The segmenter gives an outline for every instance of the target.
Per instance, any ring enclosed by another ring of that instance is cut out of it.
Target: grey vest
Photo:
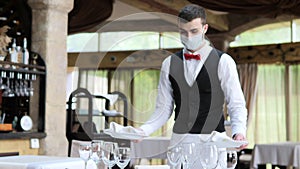
[[[222,52],[215,49],[213,49],[209,55],[198,75],[194,84],[190,87],[187,83],[184,76],[183,60],[183,56],[182,51],[175,54],[171,56],[171,60],[169,78],[171,82],[175,104],[175,123],[173,128],[173,132],[180,134],[184,133],[203,134],[209,134],[215,130],[221,132],[225,132],[224,123],[223,109],[224,99],[224,94],[222,90],[220,85],[220,81],[218,77],[218,66],[219,62]]]

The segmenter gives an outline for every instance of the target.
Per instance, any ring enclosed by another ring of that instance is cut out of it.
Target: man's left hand
[[[244,135],[240,133],[236,133],[233,138],[234,140],[241,141],[246,141],[247,140],[245,136]],[[248,145],[249,144],[244,144],[242,145],[237,149],[241,150],[247,147]]]

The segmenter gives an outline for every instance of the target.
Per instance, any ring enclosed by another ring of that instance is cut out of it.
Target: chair
[[[236,168],[237,169],[250,169],[251,162],[252,156],[252,149],[244,149],[238,152],[238,162]]]

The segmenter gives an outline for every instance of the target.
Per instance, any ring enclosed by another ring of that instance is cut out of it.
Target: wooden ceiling
[[[244,31],[248,29],[269,23],[273,23],[277,22],[290,20],[292,16],[286,15],[281,15],[277,17],[270,18],[253,15],[245,15],[227,12],[221,11],[223,12],[207,9],[207,21],[210,27],[209,32],[208,30],[207,35],[212,34],[223,34],[234,37]],[[181,8],[188,4],[191,4],[191,2],[187,0],[115,0],[114,4],[119,1],[139,9],[146,12],[158,12],[171,15],[176,16]],[[173,22],[172,24],[177,24]],[[137,25],[136,23],[132,25]]]
[[[120,1],[140,9],[147,12],[158,12],[165,13],[176,16],[178,15],[178,11],[183,7],[188,4],[190,4],[190,2],[186,0],[118,0]],[[229,29],[229,24],[227,16],[226,18],[227,13],[217,12],[216,12],[209,10],[207,12],[208,19],[207,19],[210,26],[215,29],[219,31],[228,31]]]

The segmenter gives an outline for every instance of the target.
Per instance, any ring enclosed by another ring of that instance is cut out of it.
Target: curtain
[[[78,88],[83,88],[87,89],[90,93],[94,95],[105,94],[108,92],[108,84],[107,86],[108,81],[107,77],[108,71],[87,70],[79,70],[79,73]],[[76,110],[80,111],[77,113],[82,114],[87,114],[88,110],[88,99],[84,98],[80,98],[80,99],[76,105]],[[93,113],[98,114],[100,114],[105,108],[105,100],[103,99],[93,99]],[[99,116],[95,116],[95,118],[93,118],[93,121],[96,126],[97,131],[103,130],[105,127],[105,121]],[[86,120],[87,122],[87,116],[83,116],[77,119],[83,124]]]
[[[150,117],[153,113],[155,109],[156,100],[157,96],[157,89],[159,81],[160,71],[161,70],[156,70],[150,69],[152,70],[136,70],[134,74],[134,106],[133,104],[134,109],[133,111],[134,115],[133,118],[135,121],[134,125],[138,127],[139,126],[145,123]],[[171,134],[173,121],[174,118],[171,117],[169,121],[161,128],[152,134],[152,136],[167,136]]]
[[[113,71],[112,70],[109,72],[108,77],[109,82],[108,85],[108,89],[110,93],[115,91],[123,93],[126,96],[128,104],[128,108],[127,113],[128,111],[127,117],[129,125],[131,125],[133,120],[132,117],[132,109],[131,111],[132,105],[132,97],[131,99],[132,87],[131,89],[132,83],[131,84],[132,78],[132,72],[133,70],[122,69],[118,69]],[[124,102],[118,101],[109,109],[112,109],[122,111],[124,110]],[[122,124],[123,119],[118,117],[116,118],[110,118],[110,121],[112,121]]]
[[[289,96],[289,103],[290,109],[289,107],[290,113],[290,117],[289,121],[291,126],[290,129],[289,133],[291,133],[290,136],[291,141],[295,141],[299,142],[300,140],[300,103],[300,78],[300,65],[290,65],[289,68],[290,85]]]
[[[110,86],[110,92],[117,91],[124,93],[128,99],[128,108],[129,106],[128,115],[129,125],[136,127],[138,127],[143,124],[148,120],[154,111],[156,102],[158,82],[159,82],[160,71],[155,69],[119,69],[115,71],[112,71],[108,78],[111,79]],[[153,136],[166,136],[171,134],[172,128],[173,118],[171,117],[169,121],[161,128],[151,135]],[[121,105],[116,104],[117,109],[122,109]],[[118,122],[119,118],[116,118],[111,120]]]
[[[251,64],[241,64],[237,65],[238,73],[239,73],[239,77],[242,89],[245,97],[247,110],[248,110],[248,123],[252,122],[251,121],[254,108],[254,104],[256,100],[257,90],[257,64],[255,63]]]
[[[247,137],[249,141],[249,147],[253,147],[256,143],[269,143],[286,141],[286,127],[285,90],[285,65],[258,65],[257,81],[258,85],[257,92],[257,98],[254,107],[252,117],[252,121],[248,125]]]

